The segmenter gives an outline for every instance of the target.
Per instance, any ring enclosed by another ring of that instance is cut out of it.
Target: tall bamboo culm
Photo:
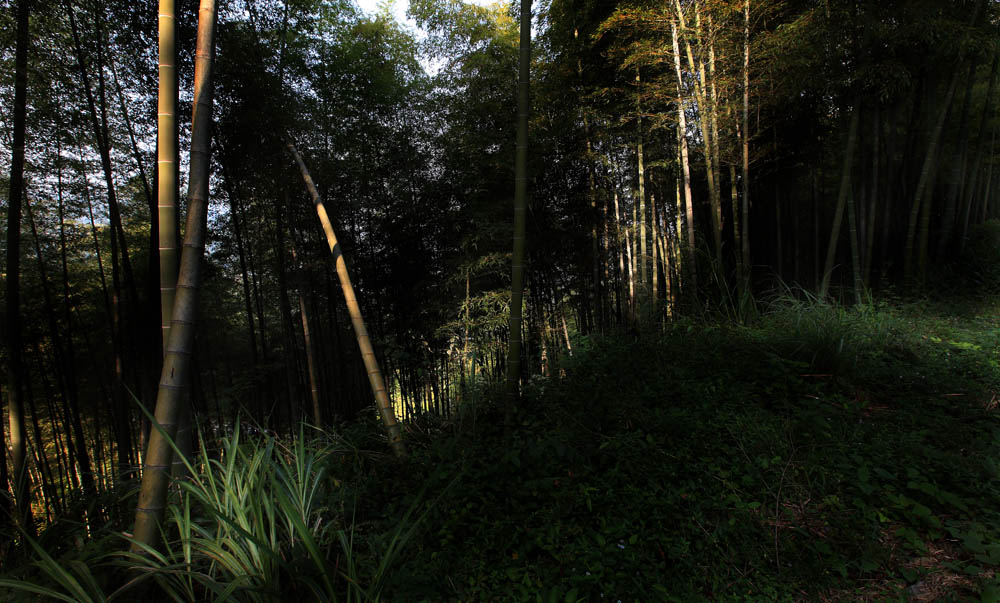
[[[530,29],[531,23],[531,0],[521,0],[519,65],[517,94],[518,112],[515,164],[514,227],[513,243],[511,295],[509,325],[509,342],[505,380],[506,393],[505,414],[505,430],[509,431],[513,420],[512,416],[515,404],[519,397],[519,390],[521,366],[521,331],[525,252],[527,189],[527,144],[528,140],[529,92],[531,41]]]
[[[13,111],[14,133],[7,214],[6,319],[6,341],[8,356],[8,377],[7,400],[13,469],[11,489],[14,495],[17,523],[29,534],[34,534],[34,524],[31,507],[31,490],[29,458],[24,418],[23,397],[25,391],[20,312],[20,234],[25,158],[27,78],[27,60],[29,28],[29,0],[20,0],[17,4],[17,25],[15,59],[15,95]],[[5,478],[0,487],[7,489],[6,445],[0,441],[4,446],[4,454],[0,456],[5,465],[0,473]],[[3,522],[9,515],[9,509],[0,507],[0,513],[4,514]],[[0,428],[0,440],[4,434]],[[5,499],[0,505],[8,504]]]
[[[210,140],[212,112],[212,68],[216,6],[214,0],[200,0],[195,65],[194,100],[188,199],[188,213],[173,308],[170,333],[160,379],[155,412],[155,424],[150,434],[136,509],[133,552],[143,552],[144,547],[155,547],[159,545],[160,524],[164,515],[170,466],[173,456],[170,440],[175,436],[177,423],[190,383],[191,360],[194,342],[197,310],[197,298],[207,225],[207,206],[209,187]]]

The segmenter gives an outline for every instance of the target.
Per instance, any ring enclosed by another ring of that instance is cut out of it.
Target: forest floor
[[[776,303],[750,326],[682,321],[638,340],[589,338],[580,342],[563,362],[564,378],[533,380],[509,442],[504,439],[498,413],[466,414],[459,420],[428,419],[409,428],[414,458],[401,483],[387,467],[384,479],[366,482],[363,497],[380,500],[388,517],[399,516],[407,503],[392,503],[398,490],[437,492],[453,479],[458,481],[436,498],[421,533],[386,587],[389,600],[651,601],[736,600],[999,600],[1000,530],[1000,305],[996,302],[946,301],[845,308],[788,301]]]
[[[488,391],[469,392],[461,411],[448,418],[429,416],[405,425],[409,459],[391,459],[375,421],[292,443],[227,440],[216,462],[205,455],[170,526],[172,546],[153,561],[94,559],[123,545],[119,534],[76,549],[48,538],[51,554],[76,573],[87,594],[65,600],[98,600],[122,583],[122,573],[146,562],[162,588],[180,600],[221,600],[232,587],[234,600],[531,601],[765,601],[1000,600],[1000,331],[1000,299],[864,305],[855,309],[787,300],[774,303],[748,326],[682,319],[640,337],[580,337],[550,376],[530,381],[512,427],[506,435],[501,411]],[[25,566],[8,574],[9,578],[73,592],[43,558],[36,570]],[[254,478],[249,468],[274,465],[268,480]],[[213,502],[228,491],[241,504]],[[287,507],[301,510],[302,520],[288,520]]]

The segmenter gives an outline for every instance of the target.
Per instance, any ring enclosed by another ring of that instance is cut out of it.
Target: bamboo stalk
[[[307,188],[313,201],[335,263],[337,273],[368,377],[379,412],[389,438],[389,443],[396,455],[400,457],[406,457],[406,449],[402,439],[400,426],[396,419],[387,392],[383,376],[372,347],[365,323],[350,278],[342,251],[322,200],[300,153],[292,142],[288,140],[286,144],[301,172]]]

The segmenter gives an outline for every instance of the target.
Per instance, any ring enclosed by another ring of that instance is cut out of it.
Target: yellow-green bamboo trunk
[[[402,439],[400,426],[395,417],[380,367],[374,353],[363,317],[353,289],[343,254],[322,200],[314,184],[310,174],[297,148],[289,141],[287,147],[293,156],[302,174],[305,183],[315,205],[318,216],[326,236],[330,250],[334,257],[336,271],[344,294],[345,300],[378,410],[388,435],[389,443],[396,455],[400,457],[406,456],[406,449]]]
[[[688,142],[686,132],[687,127],[683,96],[681,59],[676,22],[671,21],[671,26],[673,55],[677,88],[678,124],[678,144],[683,181],[684,207],[686,222],[686,242],[682,261],[690,278],[689,299],[695,299],[697,292],[697,268],[695,259],[695,224],[691,183]]]
[[[162,347],[165,356],[169,339],[177,279],[178,199],[178,136],[177,119],[178,80],[176,64],[176,11],[175,0],[160,0],[158,17],[159,39],[159,52],[158,67],[159,75],[157,137],[157,213]],[[184,401],[178,422],[177,439],[181,451],[189,456],[192,441],[189,414]],[[175,476],[185,475],[183,458],[173,458],[171,473]]]
[[[178,83],[176,65],[176,17],[174,0],[159,0],[159,76],[157,138],[157,214],[159,238],[160,291],[162,340],[164,353],[169,340],[170,328],[177,276],[177,247],[178,149],[177,109]]]
[[[207,205],[209,189],[209,171],[212,100],[212,64],[216,6],[214,0],[200,0],[196,50],[193,119],[188,199],[188,213],[169,338],[160,379],[155,412],[155,424],[150,434],[136,511],[133,551],[142,553],[143,545],[154,547],[159,543],[160,525],[165,511],[170,464],[173,457],[170,439],[174,437],[177,423],[190,383],[191,358],[194,345],[197,298],[207,225]]]
[[[711,141],[712,170],[714,185],[713,211],[716,241],[716,261],[719,267],[719,274],[724,276],[722,248],[722,232],[724,228],[722,210],[721,192],[722,184],[720,151],[721,141],[719,133],[719,101],[716,83],[716,69],[713,24],[710,12],[707,16],[709,30],[707,34],[709,62],[709,106],[710,127],[712,132]],[[738,245],[735,253],[739,253]]]
[[[706,175],[711,209],[710,213],[716,264],[722,266],[722,234],[721,199],[714,157],[716,156],[713,145],[717,143],[714,139],[714,110],[707,80],[705,65],[701,55],[696,62],[692,43],[685,37],[685,45],[689,68],[697,73],[694,89],[701,134],[704,141],[704,155],[706,166]],[[696,42],[699,46],[699,51],[703,52],[700,19],[700,7],[695,2],[695,32]],[[682,33],[687,27],[684,11],[680,0],[675,0],[676,13]]]
[[[315,356],[312,342],[305,290],[304,284],[299,291],[299,300],[300,316],[303,333],[305,352],[307,363],[307,373],[310,391],[310,399],[312,407],[312,416],[315,426],[322,427],[323,423],[323,414],[321,405],[315,360]],[[291,247],[293,263],[299,266],[297,245],[295,241],[295,235],[293,231],[291,239]]]

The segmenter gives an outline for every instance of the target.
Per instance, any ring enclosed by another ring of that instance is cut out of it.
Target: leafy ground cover
[[[54,592],[72,587],[50,567],[58,556],[85,593],[67,600],[100,600],[126,581],[153,582],[177,600],[280,600],[292,593],[300,600],[521,601],[1000,600],[1000,467],[1000,364],[1000,316],[994,303],[955,300],[853,308],[786,300],[774,303],[749,326],[680,320],[641,338],[581,338],[561,364],[566,376],[531,380],[509,438],[504,435],[501,414],[482,391],[451,419],[427,417],[406,426],[412,457],[402,463],[387,457],[375,423],[300,438],[295,444],[234,437],[205,453],[171,514],[169,551],[150,558],[100,554],[121,548],[120,536],[85,545],[50,549],[52,557],[14,570],[7,577]]]

